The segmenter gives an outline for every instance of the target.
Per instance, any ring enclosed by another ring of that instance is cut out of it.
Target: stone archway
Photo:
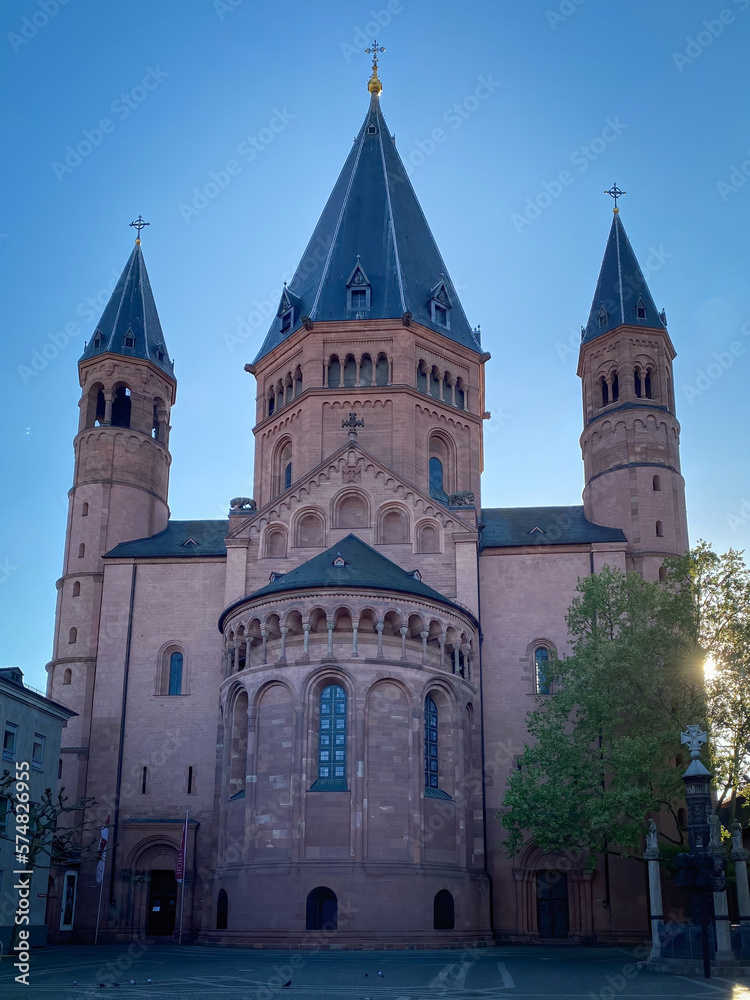
[[[132,867],[128,872],[127,910],[131,932],[137,937],[170,936],[174,929],[179,901],[178,887],[174,879],[178,850],[176,845],[160,839],[152,838],[137,845],[130,854]]]
[[[581,859],[569,854],[547,854],[532,841],[523,847],[516,857],[513,872],[516,890],[516,931],[519,936],[529,940],[566,938],[572,942],[590,941],[593,936],[593,895],[592,891],[593,873],[583,870]]]

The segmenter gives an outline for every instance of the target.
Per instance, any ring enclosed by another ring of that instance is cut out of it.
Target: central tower
[[[358,947],[374,942],[446,944],[485,941],[489,924],[482,817],[477,557],[484,361],[477,331],[471,329],[380,109],[381,84],[374,64],[367,115],[257,356],[246,368],[257,378],[254,498],[233,500],[227,543],[226,607],[219,621],[225,652],[221,697],[223,734],[215,907],[230,916],[206,938],[276,944],[337,928],[337,940]]]

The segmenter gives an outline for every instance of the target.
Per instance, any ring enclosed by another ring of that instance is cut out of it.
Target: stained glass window
[[[429,476],[430,490],[443,491],[443,465],[440,459],[432,456],[429,461]]]
[[[428,696],[425,700],[425,732],[424,755],[425,787],[437,789],[439,780],[438,769],[438,710],[432,698]]]
[[[319,753],[318,779],[327,779],[331,778],[346,779],[346,691],[339,685],[330,685],[323,689],[320,700]]]
[[[174,652],[170,655],[169,668],[169,680],[168,695],[180,695],[182,686],[183,653],[179,652]]]
[[[538,694],[550,694],[549,665],[549,653],[546,648],[540,647],[535,652],[536,688]]]

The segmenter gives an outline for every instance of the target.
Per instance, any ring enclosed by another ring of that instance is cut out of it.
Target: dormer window
[[[602,306],[598,315],[598,322],[599,328],[603,328],[607,324],[608,320],[608,314],[605,308]]]
[[[357,262],[346,284],[347,300],[346,310],[360,315],[369,311],[371,307],[371,284],[361,265],[359,256],[357,256]]]
[[[93,345],[95,349],[100,349],[102,345],[102,337],[101,332],[97,331],[93,341]]]
[[[377,126],[373,124],[370,124],[367,129],[367,133],[371,135],[377,134]]]
[[[432,322],[446,329],[450,329],[450,313],[452,305],[445,282],[443,274],[441,274],[439,283],[432,289],[430,297],[430,314]]]
[[[281,318],[281,333],[288,333],[292,328],[294,320],[294,308],[292,307],[285,312],[283,314]]]
[[[164,354],[162,350],[157,350],[157,358],[160,362],[164,361]]]
[[[134,337],[129,334],[124,337],[123,346],[126,348],[133,348],[135,343]]]
[[[637,318],[641,319],[645,319],[647,314],[645,304],[640,297],[636,306],[636,314]]]

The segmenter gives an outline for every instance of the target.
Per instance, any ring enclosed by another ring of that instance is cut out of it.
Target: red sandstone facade
[[[311,942],[351,947],[435,947],[559,936],[576,941],[635,941],[647,933],[646,889],[621,862],[586,873],[572,857],[546,857],[531,842],[512,860],[503,853],[499,810],[507,776],[523,746],[526,715],[539,697],[538,652],[567,653],[565,615],[579,578],[608,564],[656,578],[664,556],[686,550],[687,534],[671,367],[674,352],[664,323],[649,314],[583,341],[580,360],[584,405],[584,508],[481,509],[484,366],[490,355],[446,326],[412,315],[320,319],[296,314],[292,295],[280,305],[281,336],[247,369],[256,380],[254,501],[234,501],[226,522],[168,522],[169,420],[177,383],[146,333],[141,357],[121,354],[115,333],[80,364],[81,415],[48,695],[79,713],[64,733],[62,782],[69,791],[97,798],[97,817],[111,812],[114,826],[102,926],[110,939],[173,933],[179,896],[173,875],[186,808],[190,813],[184,905],[186,933],[204,943],[301,947]],[[90,871],[80,878],[73,939],[92,939],[98,900]],[[441,273],[446,295],[433,291],[432,320],[455,293]],[[360,140],[380,121],[376,94]],[[324,720],[330,708],[334,725],[330,759]],[[547,920],[550,898],[565,919]],[[437,783],[426,778],[426,751]]]

